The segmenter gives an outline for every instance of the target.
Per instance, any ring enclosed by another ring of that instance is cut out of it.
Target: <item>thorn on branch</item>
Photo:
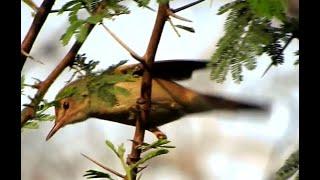
[[[109,168],[102,164],[94,160],[86,155],[82,153],[80,154],[95,164],[99,166],[109,172],[121,178],[125,178],[125,176],[114,170],[110,168]]]
[[[192,22],[192,21],[188,19],[178,15],[173,12],[172,10],[168,9],[167,12],[168,16],[172,16],[174,18],[181,20],[181,21]]]
[[[137,60],[141,63],[145,65],[143,57],[140,56],[130,48],[119,38],[105,25],[102,22],[101,24],[108,33],[121,45],[124,49],[128,51],[133,58]]]

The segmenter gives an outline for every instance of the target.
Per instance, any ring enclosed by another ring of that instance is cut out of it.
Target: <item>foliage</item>
[[[285,162],[285,163],[276,173],[276,180],[286,180],[292,177],[299,169],[299,150],[298,150],[294,152],[293,152],[290,156]],[[295,178],[295,179],[299,179],[299,172]]]
[[[256,68],[256,58],[264,53],[268,54],[271,58],[272,62],[271,65],[278,65],[284,63],[283,51],[291,41],[294,38],[298,38],[298,21],[285,19],[283,4],[279,8],[280,0],[246,0],[236,0],[227,4],[226,4],[220,8],[218,14],[220,15],[229,12],[225,24],[225,34],[218,42],[216,51],[212,56],[209,65],[212,69],[211,74],[211,79],[221,82],[225,80],[228,73],[230,71],[234,81],[239,83],[243,80],[242,71],[244,67],[249,70],[252,70]],[[272,18],[277,18],[282,21],[279,28],[272,25]],[[273,6],[278,3],[277,7]]]
[[[118,64],[110,66],[109,68],[103,71],[92,71],[91,65],[86,74],[87,75],[80,76],[79,79],[71,83],[63,88],[57,95],[55,99],[57,102],[61,99],[66,98],[72,96],[81,98],[83,92],[87,91],[89,94],[98,96],[100,99],[104,100],[105,103],[110,106],[114,106],[117,102],[116,94],[127,96],[131,93],[127,89],[120,87],[114,85],[120,82],[128,82],[136,80],[133,75],[129,73],[125,74],[118,73],[114,70],[118,67],[126,63],[126,61],[120,61]]]
[[[53,121],[55,118],[55,116],[45,113],[47,110],[55,105],[55,102],[47,102],[46,100],[42,100],[38,107],[37,105],[35,117],[24,124],[22,128],[27,129],[38,129],[39,127],[39,122],[48,121]]]
[[[70,25],[60,39],[63,45],[68,44],[72,36],[76,36],[78,42],[84,42],[88,34],[88,26],[85,24],[96,24],[102,22],[103,18],[111,19],[116,16],[123,14],[128,14],[129,12],[128,8],[120,4],[123,0],[72,0],[63,5],[64,6],[60,9],[59,14],[61,14],[67,11],[70,12],[68,13]],[[85,19],[78,19],[78,13],[81,9],[85,9],[90,16]]]
[[[25,77],[23,74],[21,77],[21,95],[24,95],[23,91],[25,87]]]
[[[127,179],[129,180],[133,179],[129,176],[131,176],[131,172],[134,168],[138,168],[138,172],[140,172],[147,166],[141,167],[141,166],[150,160],[158,156],[165,154],[166,154],[170,151],[166,148],[174,148],[174,146],[166,145],[167,144],[171,142],[165,139],[160,139],[150,144],[145,143],[142,145],[138,147],[144,150],[142,151],[144,154],[139,161],[138,160],[135,164],[127,165],[125,162],[124,156],[125,152],[124,144],[120,144],[122,145],[116,147],[111,141],[107,140],[105,142],[108,148],[112,150],[116,155],[119,159],[126,173]],[[90,172],[91,177],[100,178],[104,177],[107,173],[93,170],[89,170]]]
[[[82,175],[88,179],[99,178],[106,178],[110,180],[113,180],[110,175],[99,171],[93,170],[89,170],[85,172],[88,172],[84,175]]]

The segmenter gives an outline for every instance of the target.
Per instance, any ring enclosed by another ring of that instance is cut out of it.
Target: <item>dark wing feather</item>
[[[205,68],[207,65],[208,61],[200,60],[192,60],[178,59],[176,60],[165,60],[157,61],[153,64],[152,71],[152,76],[156,78],[168,79],[173,80],[182,80],[189,79],[191,76],[193,71],[196,70]],[[135,76],[136,75],[142,76],[143,72],[143,68],[142,64],[137,64],[127,65],[119,67],[118,71],[122,73],[134,72]]]

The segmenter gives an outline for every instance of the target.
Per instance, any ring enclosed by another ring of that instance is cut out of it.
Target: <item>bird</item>
[[[67,125],[85,121],[90,118],[96,118],[133,126],[136,124],[135,117],[137,110],[135,107],[140,96],[140,91],[143,71],[146,70],[144,65],[140,63],[134,64],[124,64],[127,62],[121,62],[117,65],[112,66],[103,72],[98,74],[84,76],[68,84],[59,91],[55,98],[55,122],[53,127],[47,135],[46,140],[49,140],[58,130]],[[265,105],[261,105],[245,102],[233,100],[220,96],[203,94],[178,84],[176,81],[188,79],[192,76],[193,71],[206,68],[207,66],[207,61],[178,59],[176,60],[169,60],[155,61],[150,69],[152,76],[152,85],[151,106],[150,115],[146,125],[146,129],[155,134],[157,138],[166,138],[166,135],[160,131],[158,127],[179,119],[185,115],[213,110],[227,110],[231,111],[244,110],[264,111],[267,109]]]

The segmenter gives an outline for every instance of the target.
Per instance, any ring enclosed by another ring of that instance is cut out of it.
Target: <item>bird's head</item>
[[[61,90],[57,95],[55,99],[56,99],[55,108],[55,117],[56,117],[54,126],[51,130],[47,136],[46,140],[49,140],[58,130],[66,125],[75,123],[83,121],[87,119],[90,112],[90,97],[86,87],[81,81],[77,81],[73,83],[68,85]]]

